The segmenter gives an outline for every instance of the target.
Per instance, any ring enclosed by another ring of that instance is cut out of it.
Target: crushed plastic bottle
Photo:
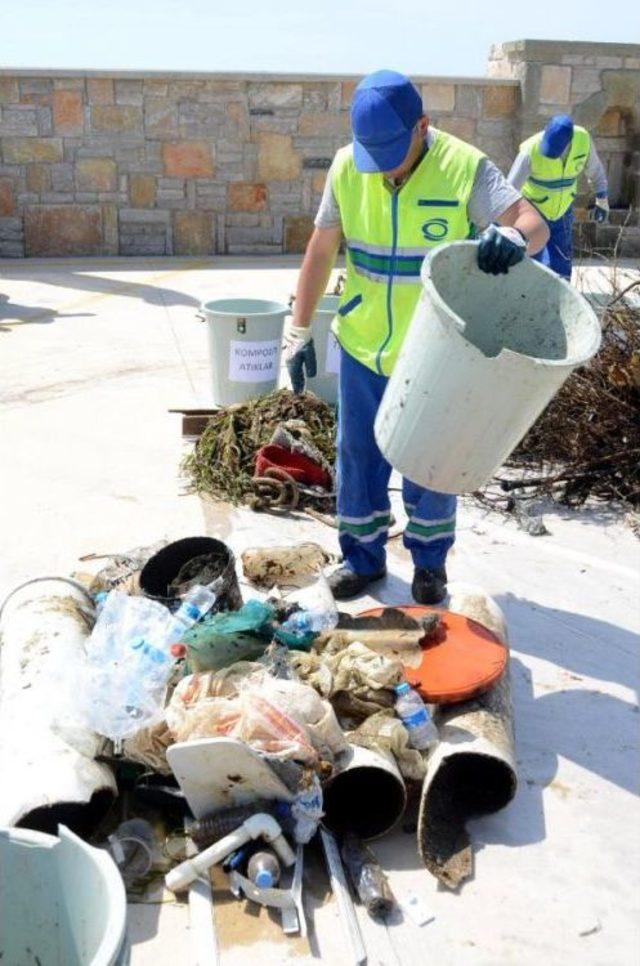
[[[395,710],[409,733],[409,742],[414,749],[427,751],[434,747],[439,740],[438,733],[427,708],[419,694],[405,681],[395,686],[396,698]]]
[[[375,918],[383,918],[391,913],[396,905],[396,901],[391,890],[387,879],[375,855],[362,841],[352,834],[347,834],[343,840],[342,849],[342,858],[360,900],[370,915]]]

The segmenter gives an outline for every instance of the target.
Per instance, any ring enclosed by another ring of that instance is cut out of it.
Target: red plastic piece
[[[295,481],[304,485],[318,485],[326,489],[331,489],[331,478],[328,472],[307,457],[300,453],[294,453],[277,444],[270,444],[261,448],[256,455],[255,476],[262,477],[267,469],[275,467],[285,470]]]

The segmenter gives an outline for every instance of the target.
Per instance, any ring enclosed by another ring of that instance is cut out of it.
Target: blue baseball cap
[[[405,75],[390,70],[380,70],[365,77],[356,87],[351,106],[351,121],[354,149],[354,159],[358,172],[371,173],[389,171],[399,166],[407,155],[414,127],[423,113],[422,100],[416,88]]]
[[[551,158],[559,158],[572,140],[574,129],[574,125],[571,117],[565,114],[558,114],[551,118],[545,127],[542,139],[540,145],[540,151],[543,156]]]

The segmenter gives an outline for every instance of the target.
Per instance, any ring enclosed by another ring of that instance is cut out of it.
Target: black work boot
[[[415,601],[420,604],[427,605],[433,605],[442,602],[447,594],[447,576],[445,566],[432,569],[416,568],[412,584],[412,594]]]
[[[386,575],[386,568],[374,574],[360,574],[356,573],[344,565],[327,578],[329,586],[336,600],[343,600],[358,596],[368,585],[385,577]]]

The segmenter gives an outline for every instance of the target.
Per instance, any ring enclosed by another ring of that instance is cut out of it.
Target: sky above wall
[[[362,74],[385,66],[412,74],[484,76],[490,43],[527,38],[640,43],[640,17],[636,0],[608,0],[607,4],[573,0],[540,0],[509,3],[504,0],[386,0],[224,0],[0,0],[0,67],[128,69],[342,73]]]

